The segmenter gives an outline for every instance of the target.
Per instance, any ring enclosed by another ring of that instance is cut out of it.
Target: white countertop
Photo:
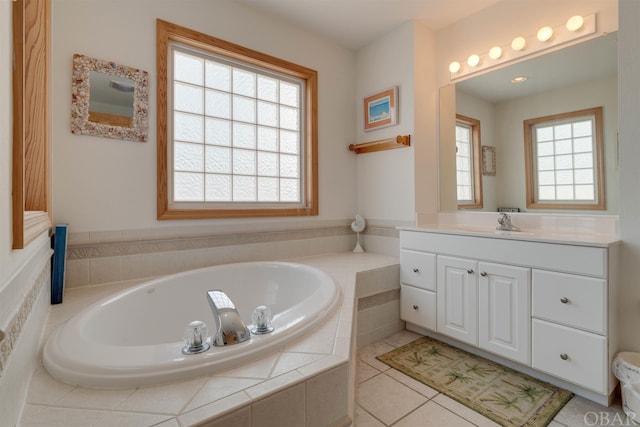
[[[549,243],[599,247],[609,247],[619,244],[620,240],[617,236],[610,234],[586,233],[578,233],[560,232],[551,230],[529,229],[524,229],[518,232],[514,231],[502,231],[489,227],[473,225],[449,224],[426,224],[417,226],[408,226],[398,227],[399,230],[444,234],[462,235],[476,237],[503,239]]]

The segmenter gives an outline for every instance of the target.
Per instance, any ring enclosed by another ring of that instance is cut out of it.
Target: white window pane
[[[536,128],[536,140],[538,143],[547,141],[551,141],[553,138],[553,127],[549,126],[545,127],[540,127]]]
[[[233,173],[241,175],[256,175],[256,152],[251,150],[233,149]]]
[[[571,170],[564,170],[560,171],[556,171],[556,184],[560,185],[573,184],[573,171]]]
[[[252,97],[256,97],[255,85],[256,87],[256,74],[251,72],[235,68],[233,70],[233,92],[236,94]]]
[[[588,168],[593,166],[593,157],[592,153],[583,153],[579,154],[576,154],[574,158],[576,168]]]
[[[222,90],[227,92],[231,90],[231,68],[228,66],[210,61],[206,61],[205,66],[205,76],[206,86],[212,88]]]
[[[463,171],[469,171],[471,170],[470,165],[470,158],[466,157],[459,156],[457,157],[458,163],[458,168],[456,169]]]
[[[537,146],[537,156],[549,156],[554,154],[553,150],[554,146],[553,142],[545,142],[543,143],[538,143]]]
[[[593,185],[576,185],[575,190],[575,200],[595,200],[595,191]]]
[[[277,126],[278,122],[277,112],[278,110],[276,104],[265,102],[258,102],[258,124],[270,126]]]
[[[286,155],[282,154],[284,155],[280,155],[280,175],[284,177],[295,178],[299,178],[299,157],[292,155]]]
[[[224,202],[228,202],[232,201],[231,182],[231,175],[215,175],[207,174],[205,179],[206,187],[206,201]]]
[[[206,118],[205,125],[205,143],[219,145],[227,146],[231,145],[231,121],[226,120]]]
[[[555,163],[554,158],[553,156],[550,156],[546,157],[541,157],[537,159],[538,170],[543,171],[550,170],[554,169]]]
[[[298,109],[281,106],[280,109],[280,127],[291,130],[299,130],[299,114],[298,116],[299,111]]]
[[[174,86],[174,109],[181,111],[199,114],[203,114],[203,88],[176,82]]]
[[[212,146],[206,146],[205,151],[206,166],[205,171],[208,173],[221,173],[226,174],[231,173],[231,149],[222,147]]]
[[[234,122],[233,125],[233,146],[235,147],[248,148],[253,149],[256,145],[256,129],[254,125],[252,125]]]
[[[278,201],[278,179],[274,178],[258,177],[258,201],[267,202],[269,201],[274,202]]]
[[[278,98],[277,85],[278,83],[276,79],[271,78],[263,76],[258,76],[257,85],[258,83],[258,98],[264,100],[268,101],[277,102]]]
[[[563,155],[561,156],[556,156],[556,169],[571,169],[573,166],[573,156],[571,155]]]
[[[233,119],[235,120],[252,123],[255,123],[256,119],[256,103],[254,99],[238,96],[233,96]]]
[[[458,186],[458,200],[463,201],[470,201],[472,200],[471,195],[471,188],[468,186]]]
[[[187,54],[179,51],[174,51],[174,70],[173,75],[175,80],[181,81],[202,86],[203,82],[203,73],[204,59]]]
[[[279,168],[278,167],[278,154],[271,152],[257,152],[258,162],[258,175],[263,176],[277,176]]]
[[[207,90],[205,96],[205,109],[206,115],[220,118],[231,119],[231,96],[227,93],[211,90]]]
[[[461,156],[469,156],[470,154],[470,144],[461,142],[458,142],[456,145],[457,150],[457,154]]]
[[[591,137],[586,137],[582,138],[578,138],[574,140],[574,152],[577,153],[585,152],[589,152],[593,151],[593,141]]]
[[[542,186],[551,185],[555,184],[555,173],[552,171],[542,172],[542,171],[538,173],[538,185]]]
[[[566,139],[571,138],[572,134],[572,129],[571,124],[561,124],[563,125],[558,125],[554,127],[554,138],[557,140],[562,139]]]
[[[592,136],[592,124],[591,120],[587,120],[585,121],[584,121],[573,123],[573,131],[574,137]]]
[[[299,180],[295,179],[280,179],[280,200],[283,202],[296,202],[300,201],[300,189]]]
[[[190,114],[176,112],[174,115],[173,130],[175,140],[202,143],[204,140],[204,135],[203,126],[204,122],[203,117]]]
[[[456,140],[458,141],[465,142],[469,142],[471,138],[470,137],[470,130],[468,127],[460,126],[456,126]]]
[[[299,141],[299,132],[284,131],[280,131],[280,151],[284,153],[299,154],[299,150],[300,146]]]
[[[233,176],[233,201],[256,201],[256,177],[240,176]]]
[[[204,175],[199,173],[175,172],[174,175],[174,201],[203,201],[204,197]]]
[[[556,199],[555,194],[555,187],[553,186],[539,186],[538,189],[538,199],[541,200],[554,200]]]
[[[198,144],[176,142],[174,145],[174,169],[178,171],[203,172],[204,167],[204,163],[203,146]]]
[[[299,89],[297,85],[292,84],[285,82],[280,82],[280,103],[286,105],[294,107],[299,107]]]
[[[258,127],[258,149],[268,151],[276,151],[278,146],[277,138],[278,136],[278,131],[272,128]]]
[[[567,154],[572,152],[572,140],[568,139],[569,140],[557,140],[555,143],[555,153],[556,155]]]
[[[593,169],[579,169],[575,170],[575,183],[578,184],[593,184],[594,182],[594,178]]]
[[[556,189],[557,199],[560,200],[573,200],[574,198],[574,187],[571,185],[567,185],[565,186],[557,186]]]

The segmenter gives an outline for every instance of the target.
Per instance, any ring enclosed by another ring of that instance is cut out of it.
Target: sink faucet
[[[234,304],[228,296],[222,290],[208,290],[207,297],[212,310],[216,324],[216,333],[212,337],[212,344],[216,346],[223,346],[241,343],[250,339],[250,332],[248,328],[242,320]]]
[[[496,228],[496,230],[505,231],[520,231],[522,230],[518,227],[514,226],[511,224],[511,218],[507,213],[503,212],[502,212],[497,220],[499,225]]]

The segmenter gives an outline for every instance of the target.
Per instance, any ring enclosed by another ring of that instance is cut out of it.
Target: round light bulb
[[[480,62],[480,58],[478,55],[474,54],[473,54],[469,56],[467,62],[469,66],[473,67],[477,66]]]
[[[550,26],[545,26],[540,29],[537,34],[537,39],[542,42],[546,42],[546,41],[550,40],[553,35],[553,30]]]
[[[584,20],[582,16],[577,15],[572,17],[568,20],[566,24],[566,28],[570,31],[574,32],[579,30],[583,27],[584,23]]]
[[[461,64],[459,62],[455,61],[453,62],[451,62],[449,66],[449,70],[451,73],[455,73],[459,72],[461,68]]]
[[[513,50],[518,51],[520,51],[524,49],[526,45],[526,41],[524,37],[516,37],[512,42],[511,46]]]
[[[492,47],[489,51],[489,57],[492,59],[499,59],[502,55],[502,50],[500,47],[496,46],[494,47]]]

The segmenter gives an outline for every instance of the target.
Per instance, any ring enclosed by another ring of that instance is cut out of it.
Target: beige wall
[[[312,224],[319,221],[352,219],[356,212],[356,159],[346,148],[355,140],[355,61],[353,52],[280,20],[275,19],[230,0],[192,0],[188,1],[162,0],[111,1],[55,0],[53,4],[53,65],[53,215],[55,223],[67,222],[71,232],[159,229],[174,227],[218,227],[222,232],[231,224]],[[156,154],[155,33],[156,17],[317,70],[319,74],[319,146],[320,216],[313,218],[262,219],[258,220],[156,221]],[[149,71],[150,77],[149,143],[138,143],[70,134],[71,59],[75,52]]]

